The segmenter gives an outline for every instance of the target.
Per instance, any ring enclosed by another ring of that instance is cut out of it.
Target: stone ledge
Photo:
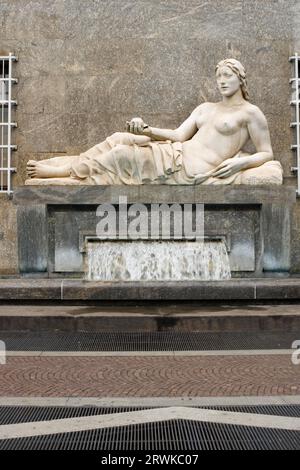
[[[15,301],[11,303],[0,304],[0,331],[33,331],[38,332],[45,331],[49,332],[64,331],[70,332],[79,331],[101,332],[182,331],[188,332],[192,331],[213,332],[230,332],[237,331],[246,333],[260,331],[295,332],[295,339],[299,333],[300,323],[300,307],[299,302],[290,304],[286,303],[255,302],[247,300],[237,302],[231,301],[214,302],[184,301],[151,302],[147,301],[121,302],[114,301],[88,302],[84,301],[77,303],[68,301],[42,302],[35,299],[28,302]]]
[[[300,299],[300,279],[234,279],[227,281],[158,282],[122,282],[118,283],[104,282],[90,282],[78,280],[40,279],[14,279],[0,280],[0,301],[28,300],[36,301],[40,300],[59,301],[105,301],[118,300],[125,301],[129,300],[144,301],[182,300],[187,301],[193,300],[206,301],[262,301],[267,300],[284,301]]]
[[[74,187],[70,186],[24,186],[16,188],[13,199],[14,203],[18,205],[35,205],[39,204],[50,205],[74,204],[75,205],[110,203],[117,204],[119,200],[119,196],[127,196],[128,203],[171,203],[175,202],[188,203],[223,204],[278,204],[282,205],[286,204],[291,205],[296,201],[296,193],[294,187],[286,186],[252,186],[248,185],[216,186],[187,186],[153,185],[127,186],[78,186]]]
[[[194,281],[188,282],[184,281],[178,282],[119,282],[121,283],[98,282],[70,281],[66,280],[63,285],[63,296],[64,300],[99,300],[103,299],[108,300],[172,300],[250,300],[255,298],[255,287],[241,281],[215,281],[211,282],[201,281]]]
[[[51,280],[47,279],[43,280],[39,279],[10,279],[8,280],[0,280],[0,301],[6,300],[10,301],[11,300],[61,300],[61,280]]]
[[[300,299],[300,279],[294,280],[295,279],[287,280],[277,280],[268,280],[268,282],[264,281],[258,281],[256,284],[256,300],[294,300]]]

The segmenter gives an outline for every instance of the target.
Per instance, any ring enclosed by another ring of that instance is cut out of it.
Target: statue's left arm
[[[249,162],[249,166],[246,168],[251,168],[259,166],[273,159],[273,154],[270,137],[268,126],[266,118],[260,109],[254,106],[252,110],[251,109],[248,125],[248,130],[250,138],[254,145],[256,149],[256,153],[248,157]]]

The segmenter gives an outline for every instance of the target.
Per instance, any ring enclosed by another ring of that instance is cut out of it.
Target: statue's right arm
[[[184,142],[192,138],[197,131],[197,127],[195,113],[194,111],[178,128],[173,130],[171,129],[163,129],[151,127],[145,130],[145,135],[148,135],[153,140],[169,140],[173,142]]]
[[[128,131],[141,134],[148,136],[153,140],[169,140],[173,142],[184,142],[192,138],[197,131],[196,115],[200,115],[199,114],[201,104],[196,108],[186,120],[176,129],[165,129],[152,127],[145,125],[145,128],[128,126]]]

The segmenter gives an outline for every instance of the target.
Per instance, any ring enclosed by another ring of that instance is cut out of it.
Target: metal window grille
[[[296,152],[296,159],[295,157],[296,166],[292,166],[291,171],[297,174],[297,188],[296,192],[298,197],[300,196],[300,99],[299,95],[300,89],[299,90],[300,70],[300,58],[296,52],[294,55],[289,58],[289,60],[293,65],[293,77],[289,80],[292,87],[292,99],[290,103],[294,108],[294,118],[290,125],[290,127],[295,129],[295,143],[291,145],[291,149]]]
[[[12,194],[12,173],[16,170],[12,166],[12,151],[16,150],[16,146],[12,144],[12,128],[17,126],[17,125],[14,119],[14,112],[16,101],[12,99],[12,85],[17,82],[17,78],[12,78],[12,63],[18,59],[11,53],[7,56],[0,56],[0,138],[0,193]]]

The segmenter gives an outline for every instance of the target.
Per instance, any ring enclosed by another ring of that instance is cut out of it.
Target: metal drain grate
[[[40,407],[30,406],[32,407],[22,406],[18,407],[12,406],[0,406],[0,425],[21,423],[39,421],[43,421],[76,417],[118,413],[149,409],[149,407],[95,407],[91,406],[77,407],[66,407],[60,406]]]
[[[184,420],[174,420],[169,422],[155,423],[149,423],[142,425],[135,425],[98,430],[94,430],[36,437],[12,439],[0,441],[0,450],[128,450],[222,450],[273,450],[300,450],[300,432],[274,429],[256,428],[248,426],[237,426],[212,423],[193,422]],[[0,424],[10,424],[33,421],[49,420],[100,414],[118,413],[148,409],[152,407],[118,407],[112,408],[87,406],[81,407],[0,407]],[[248,406],[217,406],[204,408],[283,416],[300,417],[300,405],[263,405],[257,406],[252,405]]]
[[[144,407],[110,407],[88,406],[35,406],[0,406],[0,425],[7,424],[26,423],[36,421],[50,421],[55,419],[76,418],[82,416],[88,416],[127,412],[132,411],[148,410],[155,407],[148,406]],[[300,418],[300,405],[223,405],[217,406],[200,406],[203,408],[214,410],[234,411],[244,413],[249,413],[264,414],[274,416],[288,416],[294,418]]]
[[[0,425],[40,421],[44,421],[77,417],[98,415],[120,413],[150,409],[155,407],[118,407],[74,406],[70,407],[60,406],[0,406]],[[282,416],[300,418],[300,404],[298,405],[247,405],[201,406],[201,408],[236,412],[262,414],[278,416]]]
[[[0,450],[121,450],[125,451],[148,450],[300,450],[300,432],[268,429],[210,423],[194,422],[182,420],[175,421],[130,426],[80,432],[21,439],[12,439],[0,442]]]
[[[137,351],[182,351],[205,350],[231,350],[254,349],[290,349],[293,341],[300,336],[300,332],[248,332],[222,332],[218,333],[206,332],[113,332],[81,332],[71,333],[47,331],[39,333],[33,332],[0,332],[0,339],[5,341],[7,350],[16,351]]]

